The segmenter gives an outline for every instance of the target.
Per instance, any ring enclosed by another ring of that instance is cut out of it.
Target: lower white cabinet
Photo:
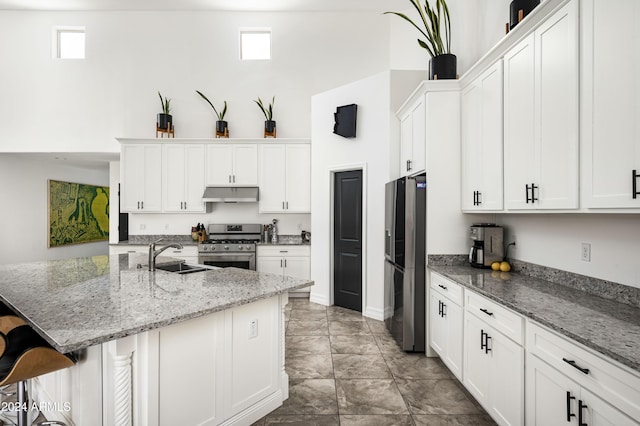
[[[430,280],[430,323],[429,344],[438,354],[443,362],[459,380],[462,380],[463,342],[463,319],[462,300],[457,296],[462,294],[462,288],[458,285],[437,274],[431,273]]]
[[[526,424],[539,426],[561,424],[598,426],[602,425],[623,426],[640,424],[640,377],[636,374],[619,367],[584,348],[530,321],[527,325],[526,394]]]
[[[310,279],[310,246],[258,246],[257,251],[257,264],[256,268],[257,272],[261,272],[281,275],[283,278],[288,277],[306,279]],[[310,293],[310,287],[306,287],[296,291],[299,293]]]
[[[464,342],[464,385],[499,425],[522,425],[524,420],[524,349],[520,344],[515,342],[499,331],[484,318],[479,316],[467,306],[465,313]]]

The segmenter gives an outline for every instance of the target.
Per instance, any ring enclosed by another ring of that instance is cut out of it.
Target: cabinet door
[[[233,161],[233,175],[232,182],[234,185],[245,186],[253,185],[254,186],[258,184],[258,150],[257,145],[245,144],[234,146]]]
[[[489,402],[489,392],[491,373],[491,358],[486,352],[482,345],[486,339],[484,333],[488,332],[488,326],[468,311],[465,316],[464,343],[464,378],[463,382],[465,386],[474,397],[487,409]]]
[[[424,96],[421,101],[417,103],[412,111],[412,138],[411,159],[409,174],[414,174],[425,170],[426,160],[426,114]]]
[[[458,379],[462,379],[463,351],[463,312],[462,308],[451,301],[447,299],[443,299],[445,306],[444,310],[446,322],[446,354],[443,360],[450,370]]]
[[[310,145],[306,144],[298,145],[286,145],[286,188],[285,211],[291,213],[310,213],[310,190],[311,186],[310,179]]]
[[[461,203],[463,211],[468,211],[479,210],[477,193],[482,187],[482,152],[481,125],[482,107],[481,100],[482,89],[480,85],[474,82],[464,89],[461,96],[461,119],[462,123],[461,128],[461,160],[462,180]]]
[[[163,189],[163,211],[168,212],[179,212],[183,211],[185,196],[185,147],[182,145],[175,145],[165,144],[163,147],[163,158],[162,167],[164,172],[162,185]]]
[[[206,185],[219,186],[227,186],[232,184],[233,170],[233,145],[227,144],[211,144],[207,146],[206,177]]]
[[[190,212],[204,212],[204,207],[203,198],[205,174],[205,154],[204,145],[185,145],[185,170],[184,181],[185,185],[184,190],[184,206],[183,211]]]
[[[259,148],[259,185],[260,189],[259,198],[259,211],[262,213],[268,213],[281,212],[285,210],[286,192],[285,188],[286,174],[286,158],[285,145],[261,145]]]
[[[445,319],[441,314],[442,310],[442,303],[444,298],[439,294],[433,291],[431,295],[430,308],[430,345],[438,354],[443,360],[446,356],[447,339],[446,332],[446,327],[447,327]]]
[[[401,132],[400,136],[401,140],[400,171],[400,175],[403,176],[410,174],[410,162],[412,158],[413,132],[412,114],[410,112],[401,118],[400,128]]]
[[[256,268],[257,272],[274,274],[279,275],[283,275],[284,262],[282,257],[276,257],[258,256],[256,263],[257,263]]]
[[[583,423],[592,426],[637,426],[639,423],[633,420],[603,400],[595,394],[582,387],[580,396],[580,400],[586,407],[582,408]]]
[[[141,212],[160,212],[162,207],[162,146],[145,145],[144,150],[144,175],[143,179],[144,185],[144,193]]]
[[[571,380],[534,355],[528,355],[526,367],[526,424],[533,426],[543,426],[568,423],[576,424],[580,387]]]
[[[499,424],[516,426],[524,424],[524,349],[499,332],[492,329],[489,332],[489,340],[490,356],[492,360],[490,395],[490,406],[489,413]]]
[[[294,278],[306,279],[310,279],[310,257],[284,257],[285,266],[284,271],[284,276],[288,276]]]
[[[483,74],[462,93],[462,165],[463,181],[462,202],[463,210],[467,211],[482,210],[503,210],[503,104],[503,84],[502,63],[501,59]]]
[[[526,186],[536,182],[535,159],[534,96],[535,91],[534,70],[534,33],[533,33],[504,55],[504,193],[506,209],[527,209],[536,208],[531,203],[527,203],[527,193]]]
[[[617,0],[613,3],[609,0],[582,0],[581,4],[582,24],[582,64],[581,68],[582,94],[581,147],[583,155],[582,169],[583,206],[589,208],[640,208],[640,196],[633,195],[634,181],[636,190],[640,191],[640,178],[633,178],[634,169],[640,174],[640,82],[638,78],[640,66],[640,3],[636,0]],[[611,73],[611,66],[615,62],[615,77]],[[624,29],[624,36],[621,36],[620,29]]]
[[[578,209],[578,90],[579,86],[578,39],[578,1],[573,0],[557,12],[535,31],[535,35],[536,115],[535,127],[539,145],[536,152],[539,176],[536,182],[539,186],[537,208],[544,209]]]
[[[138,212],[140,208],[140,202],[144,196],[144,166],[145,162],[144,157],[145,154],[143,145],[122,145],[121,150],[121,210],[124,212]]]

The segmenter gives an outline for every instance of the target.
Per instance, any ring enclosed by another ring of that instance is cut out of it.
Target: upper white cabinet
[[[163,212],[204,212],[204,204],[202,200],[204,189],[205,154],[204,145],[200,144],[188,144],[182,145],[164,144],[162,170]]]
[[[640,208],[640,121],[640,24],[640,3],[636,0],[582,0],[581,5],[582,18],[582,76],[581,147],[582,151],[581,176],[583,208]]]
[[[256,186],[258,183],[258,150],[256,144],[221,144],[215,143],[207,146],[206,155],[207,159],[206,166],[206,184],[214,186]]]
[[[264,213],[310,213],[310,144],[264,144],[259,146],[259,179],[260,191],[259,212]]]
[[[462,142],[462,181],[461,202],[463,211],[501,211],[503,207],[503,74],[502,59],[498,61],[464,89],[461,96],[462,120],[461,132]]]
[[[532,209],[578,209],[578,111],[579,101],[578,0],[573,0],[557,11],[526,38],[506,53],[504,57],[504,167],[505,208],[509,210]]]
[[[401,157],[400,172],[402,176],[412,175],[425,170],[426,154],[425,148],[426,144],[426,120],[425,101],[424,92],[410,104],[408,104],[400,114],[401,128]]]
[[[162,211],[162,145],[138,144],[128,144],[122,146],[121,155],[121,211],[136,213],[158,212]]]

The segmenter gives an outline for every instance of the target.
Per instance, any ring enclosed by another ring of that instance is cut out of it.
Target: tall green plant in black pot
[[[157,114],[157,128],[168,131],[172,129],[172,117],[170,114],[170,105],[171,99],[162,96],[158,90],[159,99],[160,97],[162,113]]]
[[[217,110],[209,99],[200,91],[196,90],[196,91],[211,107],[216,115],[218,119],[216,122],[216,135],[226,135],[228,138],[228,122],[224,120],[224,118],[227,112],[227,103],[225,100],[223,108],[219,113]]]
[[[449,11],[445,0],[433,0],[436,4],[432,7],[428,0],[424,0],[424,5],[418,0],[409,0],[413,7],[417,10],[424,28],[422,28],[411,20],[407,15],[397,12],[385,12],[385,14],[392,14],[401,17],[415,27],[421,34],[425,40],[418,38],[418,44],[428,52],[431,57],[429,64],[429,77],[431,80],[436,79],[457,79],[457,59],[455,55],[451,54],[450,44],[451,32],[451,28]]]
[[[258,100],[253,100],[259,107],[263,113],[266,119],[265,124],[265,137],[267,134],[275,136],[276,128],[276,121],[273,120],[273,106],[275,102],[275,96],[273,96],[272,101],[266,107],[260,97],[258,97]]]

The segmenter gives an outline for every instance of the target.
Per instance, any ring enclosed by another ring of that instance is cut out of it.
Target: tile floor
[[[357,312],[338,307],[327,307],[309,302],[308,299],[290,299],[286,312],[287,325],[286,336],[286,367],[290,380],[290,396],[281,407],[257,422],[253,426],[282,425],[362,425],[383,426],[387,425],[482,426],[495,424],[442,363],[439,359],[427,358],[422,354],[409,354],[400,350],[382,322],[366,318]]]

